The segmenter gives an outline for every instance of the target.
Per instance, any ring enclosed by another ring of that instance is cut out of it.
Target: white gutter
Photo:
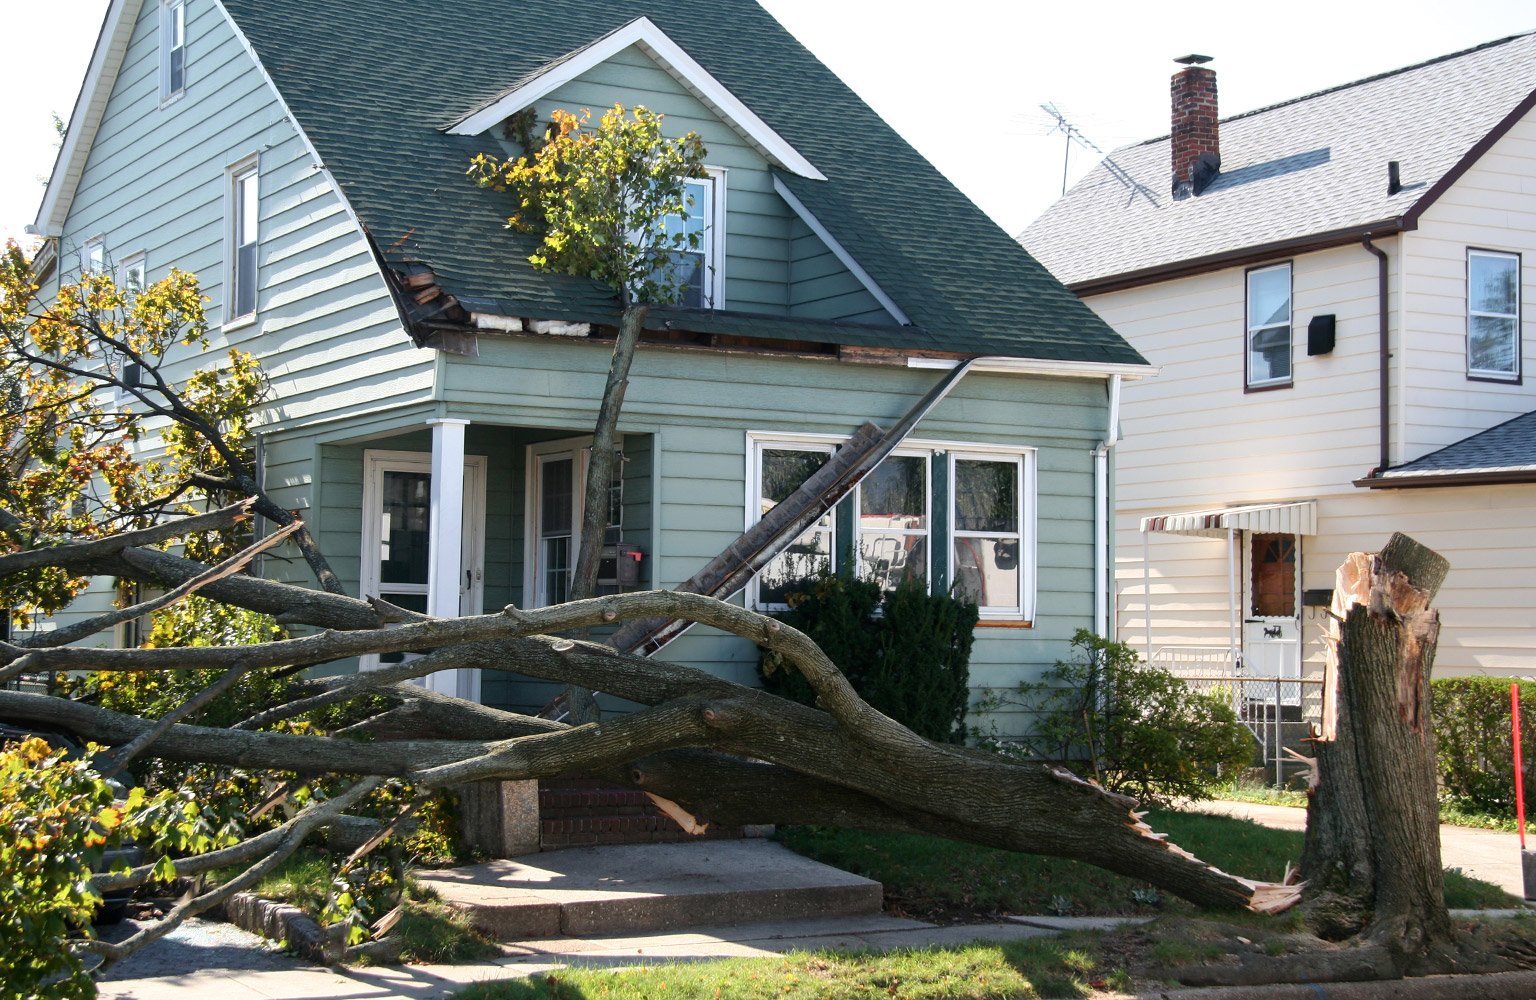
[[[989,373],[1100,378],[1116,377],[1131,380],[1158,376],[1160,368],[1144,364],[1140,365],[1002,357],[976,357],[971,370],[977,373]],[[951,369],[961,363],[955,360],[942,358],[908,357],[907,366],[914,369]]]
[[[1095,471],[1095,538],[1094,557],[1095,563],[1094,630],[1095,634],[1112,639],[1110,617],[1111,581],[1108,554],[1110,529],[1108,458],[1110,450],[1117,444],[1122,381],[1121,374],[1110,374],[1107,379],[1109,399],[1106,437],[1093,452]]]

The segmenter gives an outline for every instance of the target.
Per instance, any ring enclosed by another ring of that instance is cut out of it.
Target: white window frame
[[[180,98],[186,90],[187,60],[187,39],[186,0],[161,0],[159,22],[159,90],[161,107],[165,106]],[[181,78],[178,86],[174,83],[172,66],[174,54],[179,51],[181,55]]]
[[[568,454],[573,458],[573,489],[571,539],[571,570],[573,574],[579,550],[581,529],[584,512],[587,470],[591,455],[592,435],[587,435],[530,444],[527,448],[524,497],[523,602],[526,607],[544,607],[542,583],[542,549],[539,543],[539,524],[542,464],[547,459]],[[618,435],[615,441],[616,461],[622,453],[624,436]],[[622,477],[624,468],[620,465],[615,471]]]
[[[762,460],[764,451],[800,451],[833,455],[841,440],[825,436],[747,432],[747,453],[749,457],[744,503],[745,517],[744,530],[749,530],[762,519]],[[763,611],[782,611],[788,608],[787,604],[764,602],[760,599],[759,576],[755,573],[747,587],[746,599],[748,606]],[[838,538],[835,510],[826,514],[830,525],[825,530],[829,537],[830,570],[837,572]]]
[[[88,239],[80,248],[80,275],[82,279],[88,275],[106,273],[107,267],[104,236],[98,236]]]
[[[955,541],[960,538],[997,539],[1001,537],[1014,537],[1019,545],[1019,580],[1016,604],[979,606],[979,616],[982,620],[1003,621],[1021,620],[1033,621],[1034,613],[1036,551],[1034,546],[1036,501],[1035,452],[1031,449],[973,450],[969,448],[950,448],[948,456],[948,538],[946,542],[947,575],[952,591],[956,582]],[[1017,470],[1018,530],[1015,536],[997,532],[963,531],[957,528],[957,464],[961,461],[1015,464]]]
[[[1287,261],[1268,266],[1252,268],[1245,272],[1244,301],[1243,305],[1245,334],[1244,351],[1245,389],[1277,388],[1293,385],[1295,377],[1294,343],[1295,339],[1294,318],[1295,314],[1294,291],[1294,273],[1291,261]],[[1256,276],[1284,270],[1287,280],[1287,316],[1285,324],[1272,323],[1256,326],[1250,325],[1250,314],[1253,292],[1253,281]],[[1252,370],[1255,337],[1263,332],[1283,328],[1287,330],[1287,345],[1288,357],[1287,374],[1283,377],[1256,379]]]
[[[982,622],[1034,625],[1038,598],[1038,448],[1031,446],[1009,446],[927,439],[910,439],[891,454],[926,456],[928,510],[926,579],[932,586],[934,566],[943,564],[951,588],[955,580],[954,539],[972,534],[955,531],[954,461],[961,460],[1017,461],[1020,469],[1020,599],[1018,607],[992,607],[980,609],[979,615]],[[746,528],[756,523],[756,507],[760,505],[760,450],[775,449],[835,450],[847,440],[843,436],[750,430],[747,434],[748,484],[744,496]],[[944,453],[948,458],[946,537],[936,542],[934,535],[935,500],[933,486],[933,458]],[[854,551],[856,560],[861,558],[858,544],[860,492],[857,488],[842,502],[852,502],[855,525]],[[757,581],[755,576],[747,591],[748,604],[766,612],[783,608],[758,604]],[[834,568],[839,549],[834,516],[832,546]],[[944,564],[935,563],[935,547],[942,543]],[[981,533],[989,538],[997,533]]]
[[[853,549],[859,579],[873,579],[864,561],[862,537],[867,534],[892,535],[923,538],[925,562],[923,569],[923,579],[931,587],[934,556],[933,456],[935,449],[917,447],[910,444],[891,451],[885,458],[919,458],[923,460],[925,509],[924,516],[924,527],[920,529],[888,527],[866,530],[862,523],[862,500],[863,486],[856,487],[853,493],[854,528]]]
[[[389,472],[424,473],[431,476],[432,456],[430,452],[370,450],[363,454],[364,473],[361,506],[361,555],[359,571],[360,596],[380,595],[380,547],[382,543],[382,488],[384,475]],[[484,456],[465,455],[466,487],[463,494],[462,571],[470,574],[470,588],[461,594],[461,614],[483,614],[485,512],[488,459]],[[427,595],[427,584],[394,583],[389,585],[391,593]],[[380,666],[377,653],[360,656],[360,670],[374,670]]]
[[[698,252],[703,255],[705,276],[701,308],[716,310],[724,308],[726,259],[725,253],[727,172],[725,168],[705,165],[706,177],[689,178],[684,181],[686,198],[686,184],[708,182],[710,190],[710,207]]]
[[[1468,248],[1466,267],[1467,295],[1466,366],[1468,379],[1518,383],[1522,380],[1522,361],[1523,345],[1521,315],[1522,311],[1522,257],[1519,253]],[[1472,261],[1478,257],[1509,262],[1514,271],[1514,310],[1511,314],[1474,310],[1472,306]],[[1511,320],[1513,342],[1512,349],[1513,371],[1505,371],[1473,368],[1472,360],[1472,319],[1479,317]]]
[[[141,250],[122,259],[118,266],[119,284],[124,291],[130,291],[136,294],[143,291],[147,283],[146,253]]]
[[[259,153],[253,153],[230,165],[226,170],[225,280],[224,295],[225,329],[232,329],[255,323],[259,311],[260,237],[260,186]],[[251,283],[251,310],[238,312],[238,296],[243,273],[240,267],[240,254],[243,247],[255,246],[248,279]],[[248,179],[254,186],[249,195],[243,185]],[[255,208],[256,219],[249,219],[251,207]]]

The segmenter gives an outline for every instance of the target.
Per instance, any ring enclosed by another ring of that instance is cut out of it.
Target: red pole
[[[1515,798],[1517,821],[1522,852],[1526,850],[1525,835],[1525,821],[1523,783],[1523,764],[1522,759],[1519,684],[1511,683],[1511,704],[1515,778]]]

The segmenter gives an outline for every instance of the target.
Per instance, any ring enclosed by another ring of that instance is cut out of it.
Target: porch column
[[[461,419],[439,418],[427,422],[432,428],[432,446],[427,613],[436,617],[453,619],[461,615],[462,561],[464,508],[465,429],[470,421]],[[479,671],[460,669],[453,671],[439,671],[423,680],[430,690],[475,701],[479,700]]]

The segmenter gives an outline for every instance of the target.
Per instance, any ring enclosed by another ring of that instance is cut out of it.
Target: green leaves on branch
[[[590,110],[577,114],[555,110],[542,147],[506,161],[483,153],[475,157],[466,173],[482,187],[513,193],[518,205],[508,218],[508,227],[540,235],[540,244],[527,260],[540,269],[594,278],[616,289],[624,302],[676,303],[682,292],[676,254],[699,248],[700,237],[667,221],[704,210],[687,196],[686,180],[704,177],[705,148],[695,132],[673,140],[662,136],[663,117],[640,105],[628,112],[618,104],[604,113],[596,127],[590,127]]]

